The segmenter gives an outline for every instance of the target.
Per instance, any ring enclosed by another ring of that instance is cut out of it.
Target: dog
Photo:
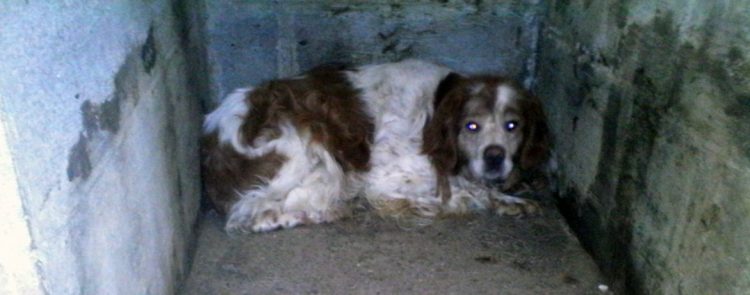
[[[270,81],[254,88],[236,89],[204,120],[202,144],[202,164],[205,193],[218,212],[226,216],[226,230],[262,232],[301,225],[331,222],[349,214],[353,198],[362,197],[381,215],[402,218],[412,217],[430,219],[443,216],[488,210],[509,215],[532,213],[538,209],[537,202],[504,194],[496,188],[514,177],[515,171],[537,167],[549,158],[548,130],[539,100],[510,79],[497,76],[462,76],[445,67],[420,60],[406,60],[401,62],[363,66],[351,69],[339,66],[321,66],[301,76]]]

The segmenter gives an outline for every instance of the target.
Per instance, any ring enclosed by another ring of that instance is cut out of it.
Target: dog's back
[[[464,95],[470,95],[469,89],[491,80],[461,78],[444,67],[421,61],[409,60],[400,62],[349,69],[339,66],[319,67],[302,76],[271,81],[254,88],[240,89],[229,95],[219,107],[207,116],[204,126],[203,155],[203,170],[207,195],[218,211],[227,214],[227,230],[266,231],[309,223],[329,222],[348,213],[346,204],[360,192],[381,212],[391,215],[405,213],[433,217],[443,213],[462,213],[474,208],[492,207],[494,193],[482,185],[455,173],[460,169],[445,168],[444,161],[434,153],[449,149],[458,152],[457,136],[453,133],[461,129],[459,119],[463,114]],[[441,188],[449,195],[454,194],[455,198],[439,198]],[[525,201],[504,198],[515,206]],[[449,106],[439,114],[435,112],[439,106]],[[460,104],[454,105],[452,97],[459,97]],[[466,83],[451,83],[455,79]],[[450,101],[440,101],[445,95]]]

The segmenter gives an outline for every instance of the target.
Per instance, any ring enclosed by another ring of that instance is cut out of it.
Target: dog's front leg
[[[511,196],[498,191],[492,191],[490,194],[490,208],[495,211],[499,215],[519,216],[535,214],[541,211],[539,203],[533,200]]]

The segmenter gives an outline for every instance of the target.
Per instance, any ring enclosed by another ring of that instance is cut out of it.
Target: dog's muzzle
[[[506,153],[504,148],[498,145],[490,145],[483,151],[484,171],[485,177],[495,179],[501,177],[503,173],[504,164]]]

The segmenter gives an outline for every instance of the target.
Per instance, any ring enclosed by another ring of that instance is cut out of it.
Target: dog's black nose
[[[483,158],[485,162],[486,167],[491,170],[498,170],[502,168],[502,165],[505,158],[505,150],[503,147],[496,145],[492,145],[487,147],[484,151]]]

